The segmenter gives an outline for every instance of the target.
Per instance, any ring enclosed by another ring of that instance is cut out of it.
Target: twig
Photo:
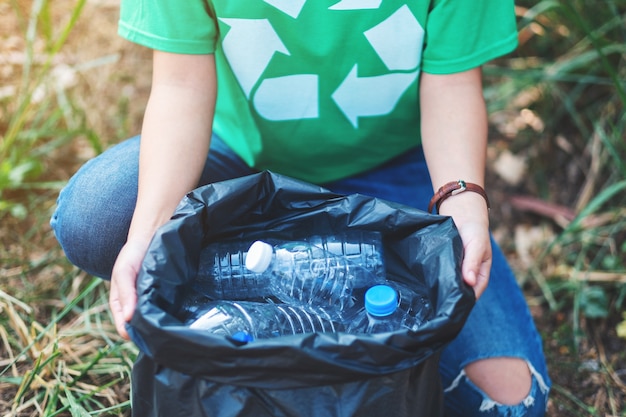
[[[518,210],[530,212],[551,219],[560,226],[564,228],[576,217],[576,213],[571,209],[567,207],[547,202],[535,197],[522,195],[515,195],[510,198],[510,201],[513,207]]]
[[[557,384],[553,384],[552,390],[560,394],[571,402],[578,407],[593,416],[599,416],[592,409],[592,408],[579,399],[573,394],[563,386]]]
[[[0,326],[0,335],[3,342],[5,346],[6,351],[9,357],[9,362],[12,366],[11,367],[13,374],[13,376],[17,377],[19,375],[16,364],[14,360],[14,356],[8,339],[8,335],[6,329],[2,326]]]
[[[590,271],[583,271],[570,267],[564,265],[560,265],[553,270],[552,274],[563,278],[572,279],[576,281],[580,281],[602,283],[626,283],[626,271],[620,272]]]
[[[601,163],[601,159],[602,142],[601,137],[596,131],[592,136],[592,140],[590,145],[591,161],[589,168],[589,171],[586,176],[586,180],[576,204],[576,212],[580,212],[585,207],[589,204],[593,196],[596,182],[600,173]]]
[[[574,210],[568,207],[551,203],[532,196],[522,195],[515,195],[510,198],[511,205],[517,210],[530,212],[550,219],[565,230],[576,217],[578,213]],[[613,222],[617,219],[626,217],[626,208],[620,208],[620,209],[600,214],[589,215],[580,221],[581,228],[589,229],[596,228]]]

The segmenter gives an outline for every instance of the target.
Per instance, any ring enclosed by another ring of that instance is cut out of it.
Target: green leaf
[[[608,299],[604,290],[604,289],[598,286],[590,286],[584,288],[580,293],[580,307],[583,315],[589,318],[604,318],[608,317]]]
[[[91,417],[89,412],[83,407],[79,404],[73,396],[71,390],[66,390],[66,396],[61,398],[62,403],[66,406],[69,406],[69,410],[72,417]]]
[[[39,171],[41,166],[41,165],[37,160],[28,159],[23,161],[19,164],[12,168],[9,174],[9,183],[12,188],[16,188],[24,182],[27,177],[31,174]]]

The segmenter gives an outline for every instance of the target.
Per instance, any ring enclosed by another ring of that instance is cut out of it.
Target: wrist
[[[156,193],[144,193],[143,198],[140,193],[132,218],[127,239],[140,242],[150,242],[158,229],[170,220],[180,199],[176,197],[172,198],[175,193],[163,195]]]
[[[484,199],[479,195],[475,193],[463,193],[450,198],[441,204],[439,214],[451,217],[459,230],[471,225],[478,226],[487,232],[490,226],[489,215]]]
[[[479,195],[484,201],[488,212],[490,208],[490,203],[487,195],[483,187],[475,183],[467,182],[463,180],[459,180],[450,182],[449,182],[440,187],[434,194],[430,201],[428,208],[429,214],[434,208],[439,214],[441,205],[447,200],[452,197],[467,193]]]
[[[133,218],[127,237],[127,243],[132,242],[139,245],[143,244],[147,246],[160,226],[167,222],[170,217],[163,217],[141,216],[136,213]]]

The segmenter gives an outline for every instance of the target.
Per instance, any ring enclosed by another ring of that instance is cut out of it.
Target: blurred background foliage
[[[626,120],[624,109],[626,104],[626,27],[625,23],[626,1],[588,1],[566,1],[518,2],[520,14],[520,46],[515,55],[504,61],[504,65],[488,69],[493,78],[489,91],[493,98],[490,102],[494,113],[508,108],[519,114],[523,129],[511,128],[509,117],[500,131],[506,136],[513,136],[508,144],[508,151],[525,158],[524,192],[534,196],[536,200],[517,198],[512,201],[518,209],[552,218],[555,236],[535,258],[528,272],[537,280],[551,309],[558,310],[573,296],[575,311],[591,318],[606,318],[611,308],[621,312],[626,289]],[[560,278],[550,282],[549,277]]]

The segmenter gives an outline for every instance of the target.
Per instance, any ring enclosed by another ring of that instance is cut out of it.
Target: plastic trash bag
[[[184,198],[170,221],[159,229],[151,244],[138,277],[138,305],[127,330],[140,351],[132,372],[132,407],[134,416],[212,416],[289,417],[372,416],[437,416],[442,414],[442,392],[438,370],[439,353],[460,331],[475,301],[473,291],[463,283],[460,270],[462,243],[452,220],[447,217],[430,215],[417,209],[362,195],[341,196],[317,186],[268,172],[199,187]],[[415,332],[407,330],[372,335],[337,333],[295,335],[255,341],[247,344],[186,327],[180,317],[194,294],[193,287],[202,248],[213,241],[252,240],[259,238],[298,239],[304,236],[330,234],[351,229],[374,230],[382,234],[387,277],[425,289],[434,310],[434,317]]]

